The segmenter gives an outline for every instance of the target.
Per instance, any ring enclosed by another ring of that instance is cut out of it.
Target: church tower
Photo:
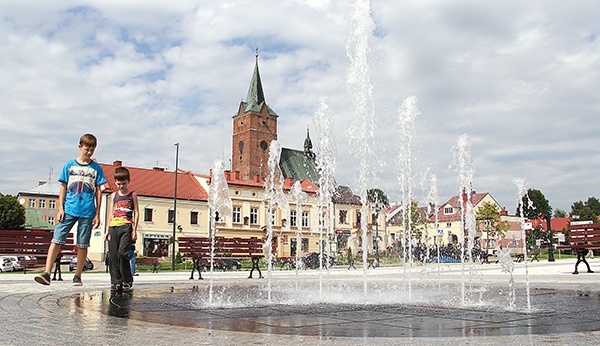
[[[258,63],[258,53],[255,54],[256,61],[253,75],[245,102],[242,100],[238,109],[237,114],[233,116],[232,159],[232,170],[240,172],[241,178],[249,180],[258,175],[264,178],[267,176],[268,168],[269,148],[272,140],[277,140],[277,121],[278,115],[266,104],[259,72]]]

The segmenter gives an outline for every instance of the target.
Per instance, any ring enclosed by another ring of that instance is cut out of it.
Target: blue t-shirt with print
[[[75,217],[88,218],[93,218],[96,212],[95,197],[95,189],[107,182],[102,169],[100,165],[93,161],[88,164],[81,164],[74,159],[67,162],[64,166],[60,175],[59,182],[66,184],[67,190],[64,205],[64,209],[65,213]]]

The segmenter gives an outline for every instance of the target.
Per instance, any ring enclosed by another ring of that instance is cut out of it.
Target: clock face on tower
[[[260,148],[264,151],[266,151],[268,147],[268,143],[264,140],[263,139],[260,143]]]

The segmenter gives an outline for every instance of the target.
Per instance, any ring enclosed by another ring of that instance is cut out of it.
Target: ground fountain
[[[211,177],[211,184],[209,190],[208,204],[211,213],[210,220],[211,254],[209,284],[209,302],[213,302],[213,282],[215,237],[217,236],[218,230],[216,223],[220,218],[231,215],[232,211],[232,207],[227,181],[224,175],[224,164],[220,158],[215,159]]]
[[[525,293],[515,289],[514,280],[515,264],[508,253],[499,252],[500,266],[510,277],[507,302],[505,287],[486,284],[472,258],[476,225],[471,196],[474,170],[470,155],[470,139],[465,135],[460,137],[454,153],[464,225],[468,238],[461,250],[461,264],[450,266],[442,276],[439,247],[437,251],[438,262],[429,265],[438,269],[435,278],[425,275],[413,276],[412,235],[405,233],[406,244],[402,271],[397,268],[367,269],[367,217],[361,219],[363,265],[361,272],[323,267],[316,271],[288,271],[273,271],[272,241],[273,237],[272,220],[274,208],[284,208],[288,202],[283,193],[283,180],[277,166],[281,149],[277,141],[270,142],[269,173],[265,183],[268,222],[265,249],[268,268],[267,282],[249,281],[236,273],[219,274],[219,284],[213,284],[213,272],[208,285],[186,284],[164,288],[139,288],[119,306],[109,309],[102,305],[108,314],[151,322],[172,324],[180,326],[244,332],[367,338],[372,337],[476,337],[480,335],[506,335],[556,332],[557,325],[566,330],[571,315],[600,308],[598,296],[581,296],[572,291],[562,293],[555,290],[536,290],[530,297],[529,282],[526,291],[527,309],[520,309],[513,303]],[[355,121],[348,132],[356,150],[359,169],[357,173],[362,215],[368,215],[367,196],[370,174],[368,161],[373,134],[373,106],[368,62],[369,40],[374,29],[369,1],[358,0],[354,7],[353,18],[355,22],[348,49],[350,64],[348,83],[352,96]],[[321,172],[319,204],[330,220],[323,219],[319,230],[321,239],[331,236],[331,202],[336,159],[334,141],[330,135],[329,112],[326,99],[322,99],[314,121],[320,135],[317,164]],[[402,196],[405,231],[411,228],[410,208],[412,201],[412,148],[413,124],[419,112],[416,107],[416,97],[411,96],[401,105],[399,121],[402,145],[398,159],[399,163],[398,178]],[[215,227],[216,212],[225,216],[228,197],[218,179],[222,174],[222,162],[216,162],[213,171],[214,194],[211,188],[211,230],[218,231]],[[297,181],[288,194],[298,213],[306,197]],[[438,208],[437,179],[432,173],[428,180],[428,205]],[[578,330],[599,330],[597,321],[577,326]],[[104,294],[77,302],[81,307],[101,299]],[[523,196],[524,184],[518,182],[519,196]],[[299,225],[295,236],[298,243],[302,232]],[[327,275],[327,286],[323,285],[323,274]]]
[[[268,172],[265,182],[265,191],[268,205],[267,212],[267,237],[264,246],[264,250],[266,257],[268,271],[267,276],[267,290],[269,301],[271,301],[272,276],[274,256],[272,248],[273,242],[273,216],[276,208],[284,208],[288,205],[286,196],[283,191],[283,176],[279,167],[279,163],[281,154],[281,146],[276,140],[272,140],[269,147]]]

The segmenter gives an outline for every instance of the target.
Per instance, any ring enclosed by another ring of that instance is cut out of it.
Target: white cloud
[[[356,119],[346,85],[348,64],[345,47],[351,29],[349,1],[176,1],[101,1],[25,1],[0,3],[0,39],[0,192],[12,194],[29,189],[48,177],[50,166],[57,172],[66,160],[77,154],[77,141],[82,132],[94,132],[100,140],[96,156],[102,163],[120,159],[127,165],[147,167],[158,165],[174,169],[175,142],[180,142],[180,168],[207,173],[217,155],[230,159],[231,118],[247,91],[254,63],[254,49],[258,48],[260,70],[267,102],[278,114],[281,145],[300,149],[320,96],[329,96],[338,151],[337,182],[356,186],[357,166],[356,150],[348,144],[347,129]],[[420,115],[415,122],[414,153],[415,195],[420,198],[419,175],[430,169],[438,176],[441,201],[459,191],[455,173],[447,169],[452,159],[452,147],[463,132],[472,137],[472,156],[476,166],[474,190],[489,192],[512,213],[515,209],[513,176],[526,177],[530,187],[542,190],[554,207],[568,210],[573,202],[600,195],[595,183],[599,163],[596,139],[600,124],[596,119],[600,107],[598,34],[600,29],[596,16],[600,6],[594,2],[542,2],[412,1],[372,0],[372,17],[377,27],[371,42],[371,71],[376,132],[368,165],[374,174],[370,183],[384,189],[391,197],[399,199],[396,165],[398,105],[409,95],[417,95]]]

